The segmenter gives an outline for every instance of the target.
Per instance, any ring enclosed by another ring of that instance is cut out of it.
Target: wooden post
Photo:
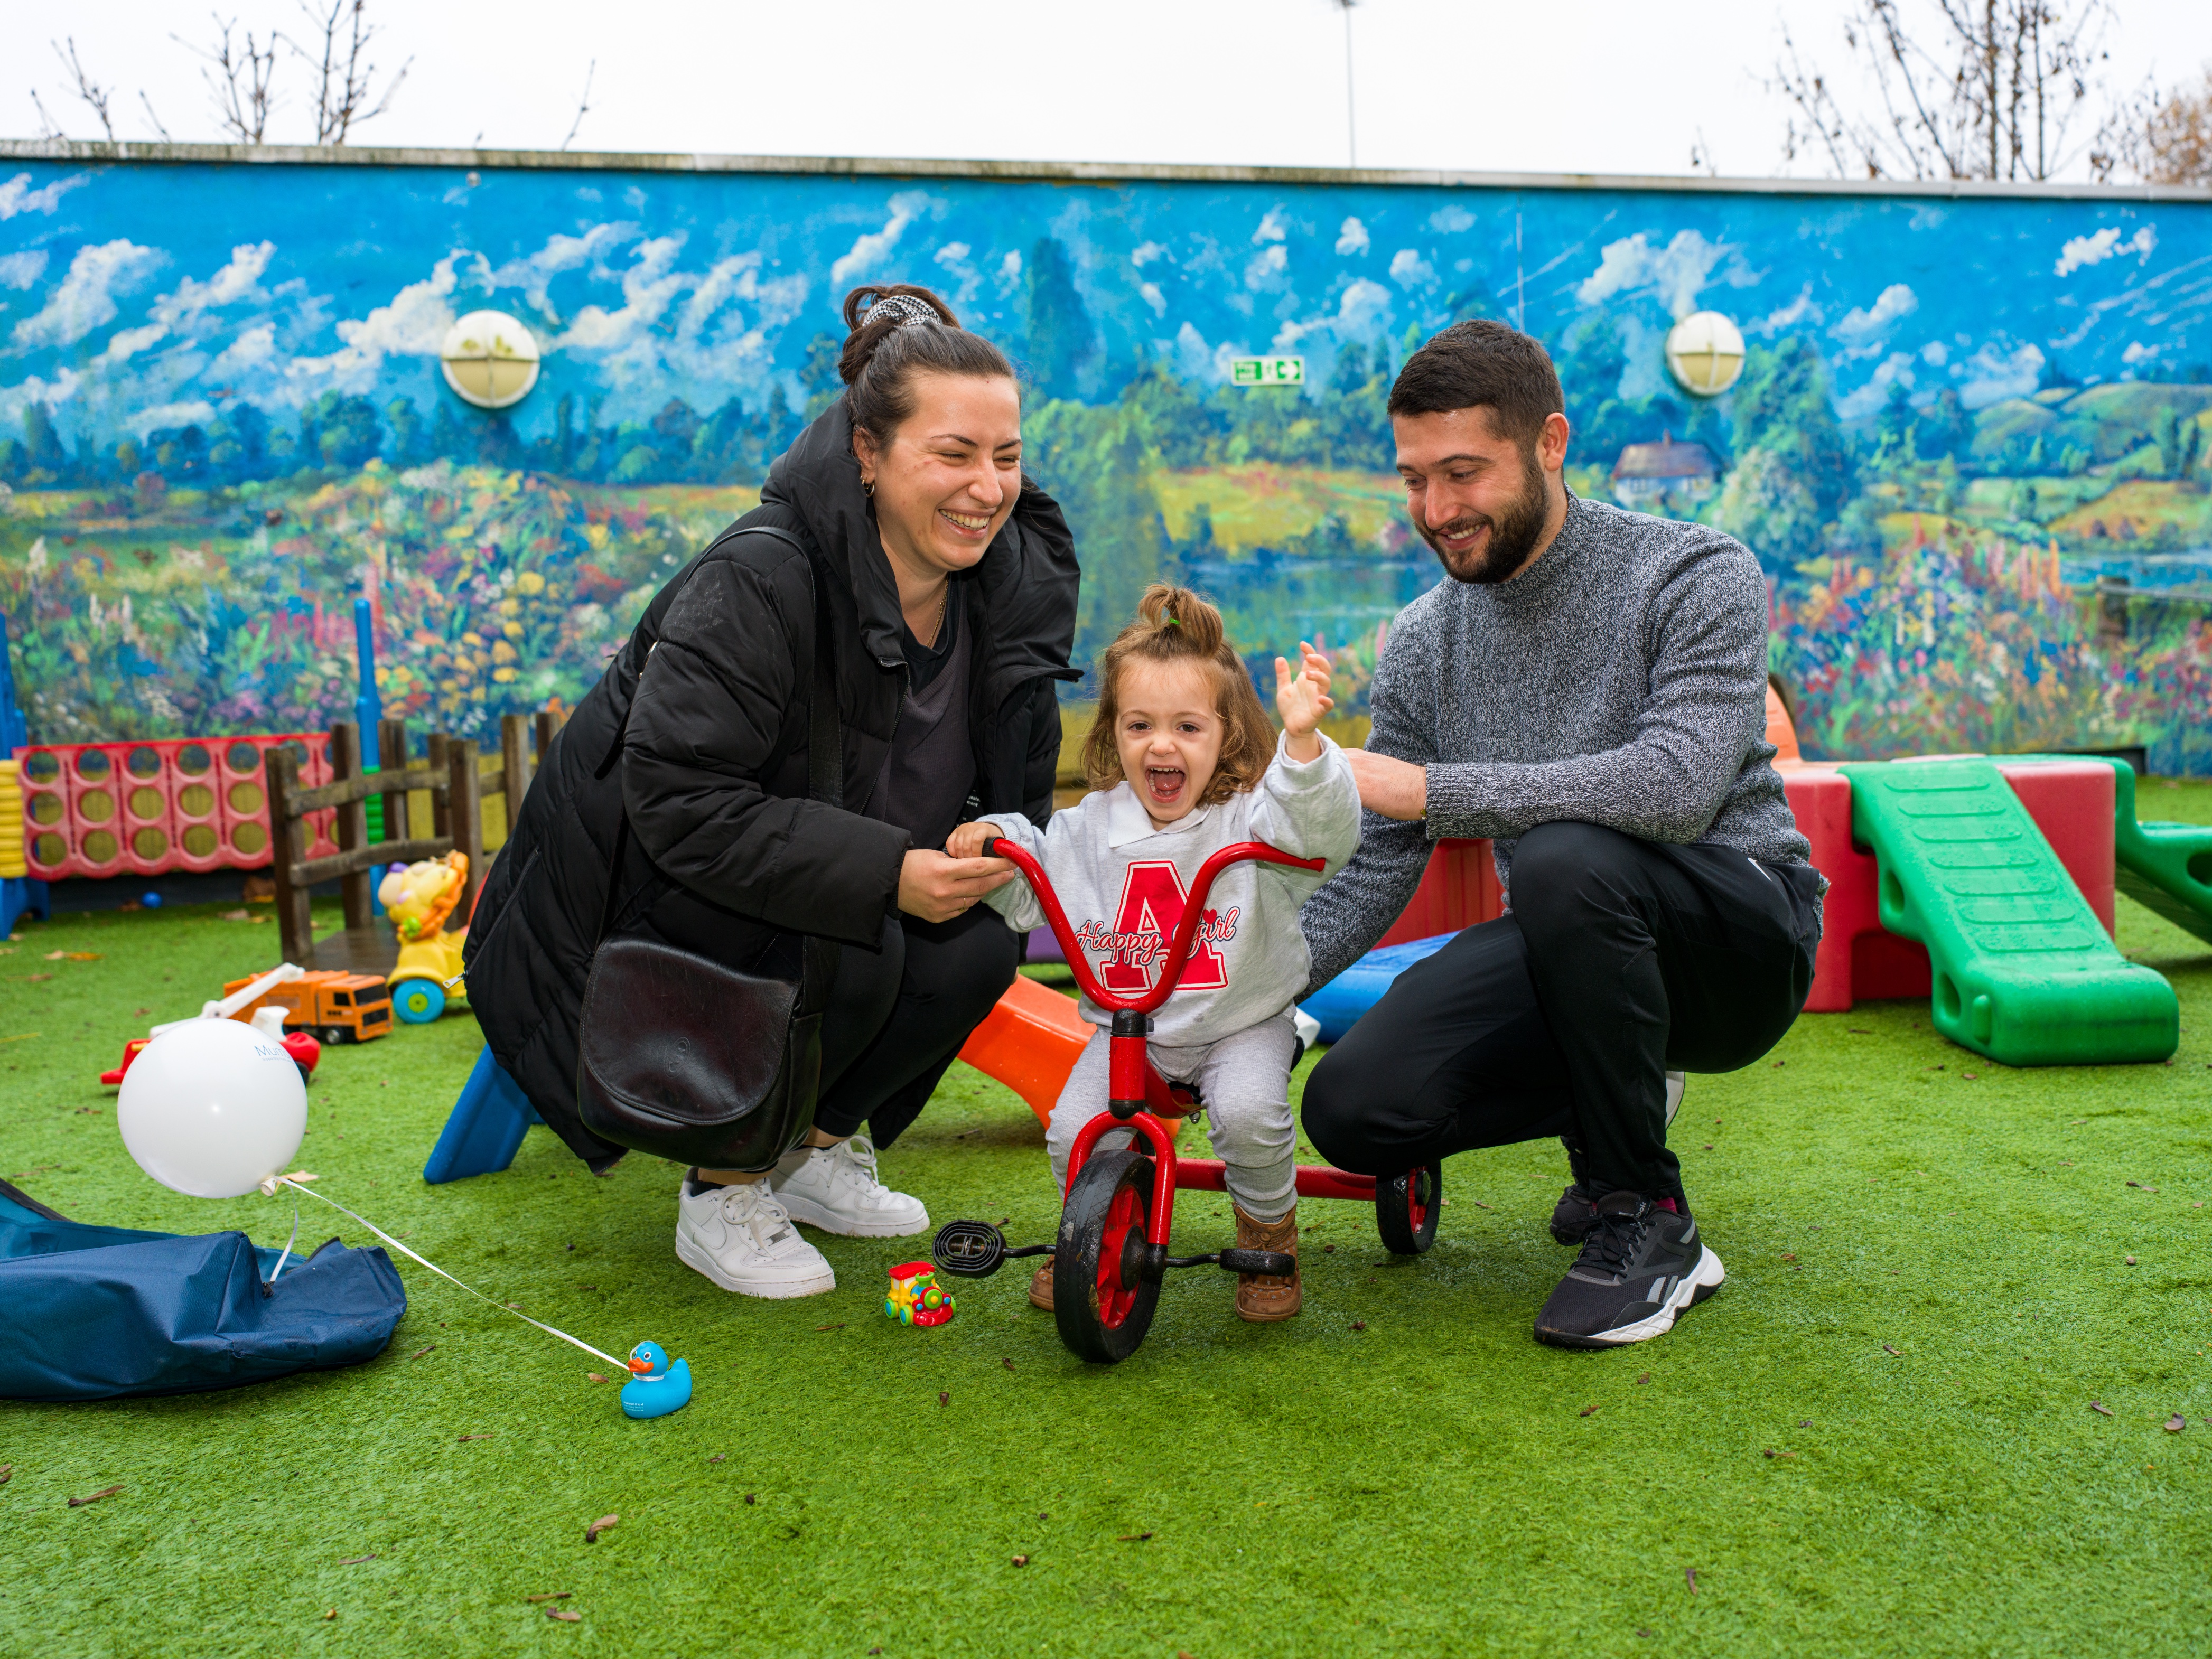
[[[298,786],[296,757],[288,747],[273,744],[265,753],[264,769],[271,833],[270,851],[282,959],[305,967],[312,966],[313,937],[310,892],[294,884],[293,868],[305,860],[304,825],[290,803]]]
[[[333,782],[357,779],[363,772],[358,726],[351,722],[337,722],[331,726],[330,754]],[[364,868],[341,875],[340,886],[346,928],[368,928],[373,923],[370,873]],[[366,799],[340,804],[335,810],[335,842],[342,853],[352,853],[368,845]]]
[[[386,769],[404,769],[408,763],[407,732],[404,720],[386,718],[379,723],[379,746],[380,767]],[[408,794],[403,791],[382,795],[385,837],[387,841],[404,841],[414,837]]]
[[[431,792],[431,838],[445,838],[451,835],[449,804],[450,783],[434,784]],[[425,746],[426,764],[440,778],[447,777],[449,738],[442,732],[433,732],[428,735]]]
[[[543,769],[554,738],[565,723],[566,716],[548,709],[537,711],[534,719],[534,729],[536,756],[535,763],[538,769]]]
[[[503,790],[507,840],[514,839],[522,802],[532,781],[532,767],[526,736],[532,722],[525,715],[511,714],[502,717],[501,735],[503,762]]]
[[[477,747],[471,739],[450,739],[447,750],[448,772],[447,812],[454,849],[467,855],[468,869],[462,896],[453,915],[462,927],[466,925],[484,873]]]

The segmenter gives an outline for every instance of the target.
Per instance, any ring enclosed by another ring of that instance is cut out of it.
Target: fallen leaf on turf
[[[725,1460],[726,1455],[718,1453],[709,1456],[707,1461],[711,1464],[719,1464]]]
[[[1584,1407],[1579,1413],[1580,1417],[1586,1418],[1596,1413],[1601,1408],[1595,1403]]]
[[[1885,1352],[1894,1357],[1901,1357],[1900,1352],[1885,1341],[1881,1346]]]
[[[1476,1206],[1489,1210],[1492,1207],[1480,1200],[1469,1199],[1468,1201],[1474,1203]],[[1441,1204],[1439,1207],[1443,1207]]]
[[[0,1485],[6,1485],[12,1477],[13,1464],[0,1464]]]
[[[486,1431],[482,1433],[464,1435],[458,1437],[459,1443],[464,1443],[485,1438],[493,1437],[496,1431]]]
[[[595,1543],[599,1535],[618,1523],[619,1516],[614,1514],[609,1514],[601,1517],[589,1525],[585,1534],[585,1540],[587,1544]]]
[[[322,1617],[323,1621],[334,1621],[337,1615],[337,1610],[333,1607],[327,1611]]]
[[[27,976],[27,982],[42,982],[50,981],[55,976],[52,974],[35,974]]]
[[[85,1506],[120,1492],[125,1488],[120,1484],[115,1484],[81,1498],[72,1497],[68,1501],[68,1506],[73,1508]]]
[[[1766,1449],[1764,1453],[1765,1456],[1771,1459],[1778,1458],[1794,1458],[1798,1455],[1795,1452],[1789,1450],[1778,1450],[1772,1449]]]
[[[589,1382],[595,1384],[604,1384],[609,1380],[605,1375],[593,1371],[587,1371],[586,1376]]]
[[[1801,1419],[1796,1425],[1802,1428],[1809,1428],[1812,1425],[1811,1419]]]
[[[1049,1520],[1049,1512],[1039,1512],[1037,1517],[1042,1522]]]
[[[1854,1035],[1873,1035],[1872,1030],[1860,1028],[1847,1028],[1848,1034]]]
[[[1972,1072],[1963,1072],[1961,1075],[1965,1080],[1978,1080],[1978,1074]]]
[[[2134,1266],[2137,1264],[2137,1258],[2133,1255],[2127,1255],[2124,1259],[2125,1265]]]
[[[939,1403],[941,1407],[949,1406],[949,1392],[940,1392],[939,1398]]]
[[[244,921],[251,920],[251,914],[243,908],[221,913],[218,919],[234,921]]]
[[[2130,1180],[2125,1183],[2130,1187],[2137,1188],[2155,1194],[2160,1190],[2156,1188],[2148,1186],[2145,1183],[2133,1180]]]
[[[1689,1592],[1692,1594],[1698,1593],[1696,1569],[1692,1567],[1685,1567],[1686,1581]]]
[[[529,1595],[526,1599],[528,1603],[536,1604],[551,1601],[556,1601],[568,1598],[573,1592],[556,1592],[540,1593]]]
[[[433,1343],[423,1347],[410,1356],[410,1360],[418,1359],[434,1351],[437,1345]]]
[[[1017,1567],[1022,1567],[1027,1565],[1030,1559],[1027,1554],[1015,1554],[1011,1559],[1012,1565]],[[881,1650],[872,1650],[871,1652],[879,1652]]]
[[[1636,1385],[1639,1386],[1649,1383],[1650,1377],[1649,1373],[1639,1374],[1636,1380]]]
[[[2090,1409],[2108,1417],[2114,1415],[2113,1412],[2099,1400],[2092,1400],[2089,1403]]]
[[[2181,1414],[2177,1413],[2170,1417],[2164,1425],[2166,1431],[2171,1433],[2181,1432],[2186,1426],[2185,1418]]]
[[[1150,1540],[1155,1535],[1150,1531],[1134,1534],[1121,1535],[1115,1541],[1146,1541]]]
[[[744,1494],[744,1502],[750,1506],[757,1504],[757,1495],[750,1492]]]
[[[1003,1367],[1011,1372],[1015,1369],[1013,1363],[1010,1358],[1002,1358],[1001,1363]]]
[[[1365,1322],[1362,1321],[1354,1321],[1350,1324],[1350,1328],[1354,1331],[1364,1331],[1367,1328]]]
[[[817,1333],[832,1331],[846,1328],[845,1324],[842,1322],[815,1328]]]
[[[72,961],[90,961],[101,959],[100,953],[83,951],[69,951],[56,954],[59,958]]]
[[[379,1559],[375,1552],[355,1557],[342,1559],[337,1565],[357,1565]]]
[[[1334,1253],[1335,1247],[1334,1244],[1324,1244],[1322,1247],[1324,1253]]]
[[[563,1622],[580,1622],[581,1613],[556,1607],[549,1607],[544,1609],[546,1616],[550,1619]]]
[[[1795,1253],[1784,1253],[1780,1259],[1785,1261],[1795,1261],[1797,1258]]]

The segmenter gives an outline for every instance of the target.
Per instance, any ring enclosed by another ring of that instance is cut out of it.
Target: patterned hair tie
[[[863,318],[864,324],[876,320],[880,317],[891,319],[894,328],[922,322],[942,324],[943,319],[934,307],[915,296],[902,295],[883,295],[872,302]]]

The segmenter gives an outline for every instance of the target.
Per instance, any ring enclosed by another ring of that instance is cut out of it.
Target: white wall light
[[[540,372],[539,348],[527,328],[515,318],[499,311],[480,310],[462,316],[447,333],[439,353],[445,380],[456,394],[472,405],[489,410],[505,409],[520,401],[535,386]]]

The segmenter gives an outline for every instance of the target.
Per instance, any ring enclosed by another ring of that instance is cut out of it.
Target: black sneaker
[[[1599,1347],[1639,1342],[1667,1333],[1680,1312],[1712,1294],[1726,1277],[1720,1259],[1703,1244],[1692,1217],[1658,1208],[1638,1193],[1616,1191],[1598,1200],[1578,1261],[1553,1293],[1536,1319],[1534,1333],[1539,1340],[1559,1346]]]
[[[1573,1247],[1582,1244],[1595,1218],[1596,1203],[1602,1194],[1589,1181],[1583,1155],[1567,1138],[1562,1136],[1562,1145],[1567,1153],[1573,1179],[1560,1196],[1548,1226],[1552,1236],[1560,1245]],[[1666,1073],[1665,1121],[1670,1127],[1679,1110],[1685,1093],[1686,1078],[1684,1073],[1670,1070]]]

